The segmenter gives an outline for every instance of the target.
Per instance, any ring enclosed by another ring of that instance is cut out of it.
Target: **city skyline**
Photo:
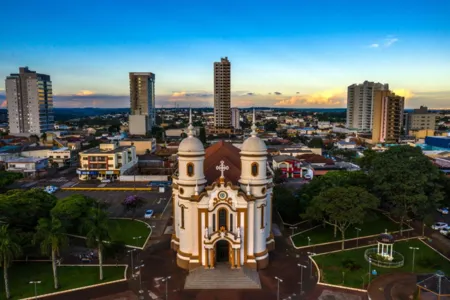
[[[6,108],[4,78],[24,66],[52,77],[55,107],[126,107],[130,105],[128,72],[153,72],[156,76],[156,107],[173,107],[177,102],[180,106],[213,107],[213,64],[218,58],[227,56],[233,66],[231,74],[231,107],[265,106],[282,107],[346,108],[347,86],[367,81],[386,82],[394,92],[406,98],[406,109],[425,105],[431,108],[450,108],[450,56],[450,23],[446,19],[450,4],[443,0],[436,1],[431,5],[425,5],[423,1],[411,1],[406,5],[383,0],[377,3],[377,9],[354,1],[341,2],[327,1],[315,4],[304,1],[287,1],[280,5],[264,1],[230,2],[224,7],[200,0],[193,4],[176,1],[165,3],[142,3],[138,5],[106,5],[102,0],[92,3],[83,0],[71,5],[48,0],[44,11],[41,3],[29,1],[24,10],[23,3],[6,2],[3,8],[8,12],[0,21],[4,29],[0,50],[0,106]],[[45,30],[34,30],[36,11],[40,12],[39,26]],[[22,22],[14,21],[19,14]]]

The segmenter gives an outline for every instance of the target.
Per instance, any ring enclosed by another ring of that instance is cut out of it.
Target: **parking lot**
[[[66,191],[60,190],[54,194],[59,199],[64,198],[76,194],[81,194],[96,199],[101,202],[107,203],[109,207],[108,211],[111,217],[132,217],[132,212],[125,213],[124,208],[121,203],[127,196],[136,195],[144,200],[144,205],[136,210],[135,215],[136,218],[143,218],[146,210],[151,208],[154,212],[155,217],[159,217],[166,207],[171,196],[171,188],[167,188],[164,193],[144,191],[99,191],[101,190],[93,191]]]

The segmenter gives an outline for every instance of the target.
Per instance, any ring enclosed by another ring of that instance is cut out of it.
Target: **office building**
[[[137,163],[136,148],[133,146],[119,146],[114,143],[104,143],[106,144],[101,144],[97,147],[91,148],[79,153],[80,167],[76,170],[80,180],[101,179],[99,180],[107,179],[116,180],[122,175],[126,175],[134,169]]]
[[[155,74],[148,72],[129,72],[130,89],[130,118],[129,123],[131,134],[144,135],[154,126],[155,122]],[[132,118],[131,116],[140,116]]]
[[[434,135],[434,132],[436,128],[436,124],[438,116],[438,114],[430,113],[427,107],[421,105],[419,109],[415,109],[410,113],[409,113],[407,118],[405,122],[405,132],[411,135],[413,135],[417,138],[423,138],[426,136],[430,136]]]
[[[238,108],[236,107],[232,108],[231,109],[231,126],[236,130],[237,130],[241,129],[240,124],[240,113]]]
[[[216,131],[221,131],[225,132],[230,131],[231,127],[231,82],[230,78],[231,70],[231,65],[227,57],[223,58],[222,57],[220,62],[215,62],[214,65],[214,124]]]
[[[348,87],[347,104],[347,122],[346,127],[348,128],[357,129],[361,131],[369,131],[372,129],[373,109],[373,101],[376,90],[389,90],[389,85],[387,84],[377,83],[365,81],[363,84],[353,84]]]
[[[398,142],[400,138],[403,123],[404,101],[404,97],[398,96],[388,90],[376,90],[373,103],[373,114],[372,143],[385,142]]]
[[[20,67],[18,73],[14,73],[7,77],[5,82],[7,103],[9,120],[9,129],[11,134],[22,134],[27,135],[36,134],[40,134],[47,131],[53,130],[54,124],[53,106],[52,83],[49,75],[40,74],[30,70],[26,67]]]

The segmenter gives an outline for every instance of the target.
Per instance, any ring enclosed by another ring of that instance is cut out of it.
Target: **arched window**
[[[252,162],[251,168],[251,172],[252,176],[256,177],[257,176],[258,176],[259,171],[259,167],[258,163],[254,162],[253,164]]]
[[[264,216],[265,212],[265,206],[263,205],[261,205],[260,210],[261,210],[261,214],[260,218],[261,222],[260,227],[261,229],[265,228]]]
[[[213,213],[212,218],[213,232],[217,231],[216,230],[216,215],[214,214]]]
[[[182,206],[181,209],[181,227],[182,229],[186,228],[184,227],[185,223],[185,211],[184,213],[185,207]]]
[[[194,164],[192,163],[188,163],[187,166],[187,175],[190,177],[194,176]]]
[[[227,210],[222,208],[222,209],[219,210],[218,215],[218,223],[219,231],[223,226],[226,230],[227,228]]]

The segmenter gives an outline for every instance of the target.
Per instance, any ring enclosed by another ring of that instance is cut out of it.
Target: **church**
[[[269,252],[275,248],[275,241],[272,232],[272,218],[273,194],[272,172],[267,163],[267,146],[256,134],[255,115],[253,111],[253,122],[251,136],[245,140],[240,149],[223,141],[214,144],[205,150],[201,141],[194,136],[191,113],[188,130],[188,136],[181,141],[178,152],[178,170],[173,177],[173,207],[174,231],[171,242],[171,248],[177,252],[177,264],[180,268],[191,270],[200,267],[213,270],[218,264],[227,265],[232,269],[244,267],[256,269],[266,268],[269,263]]]

